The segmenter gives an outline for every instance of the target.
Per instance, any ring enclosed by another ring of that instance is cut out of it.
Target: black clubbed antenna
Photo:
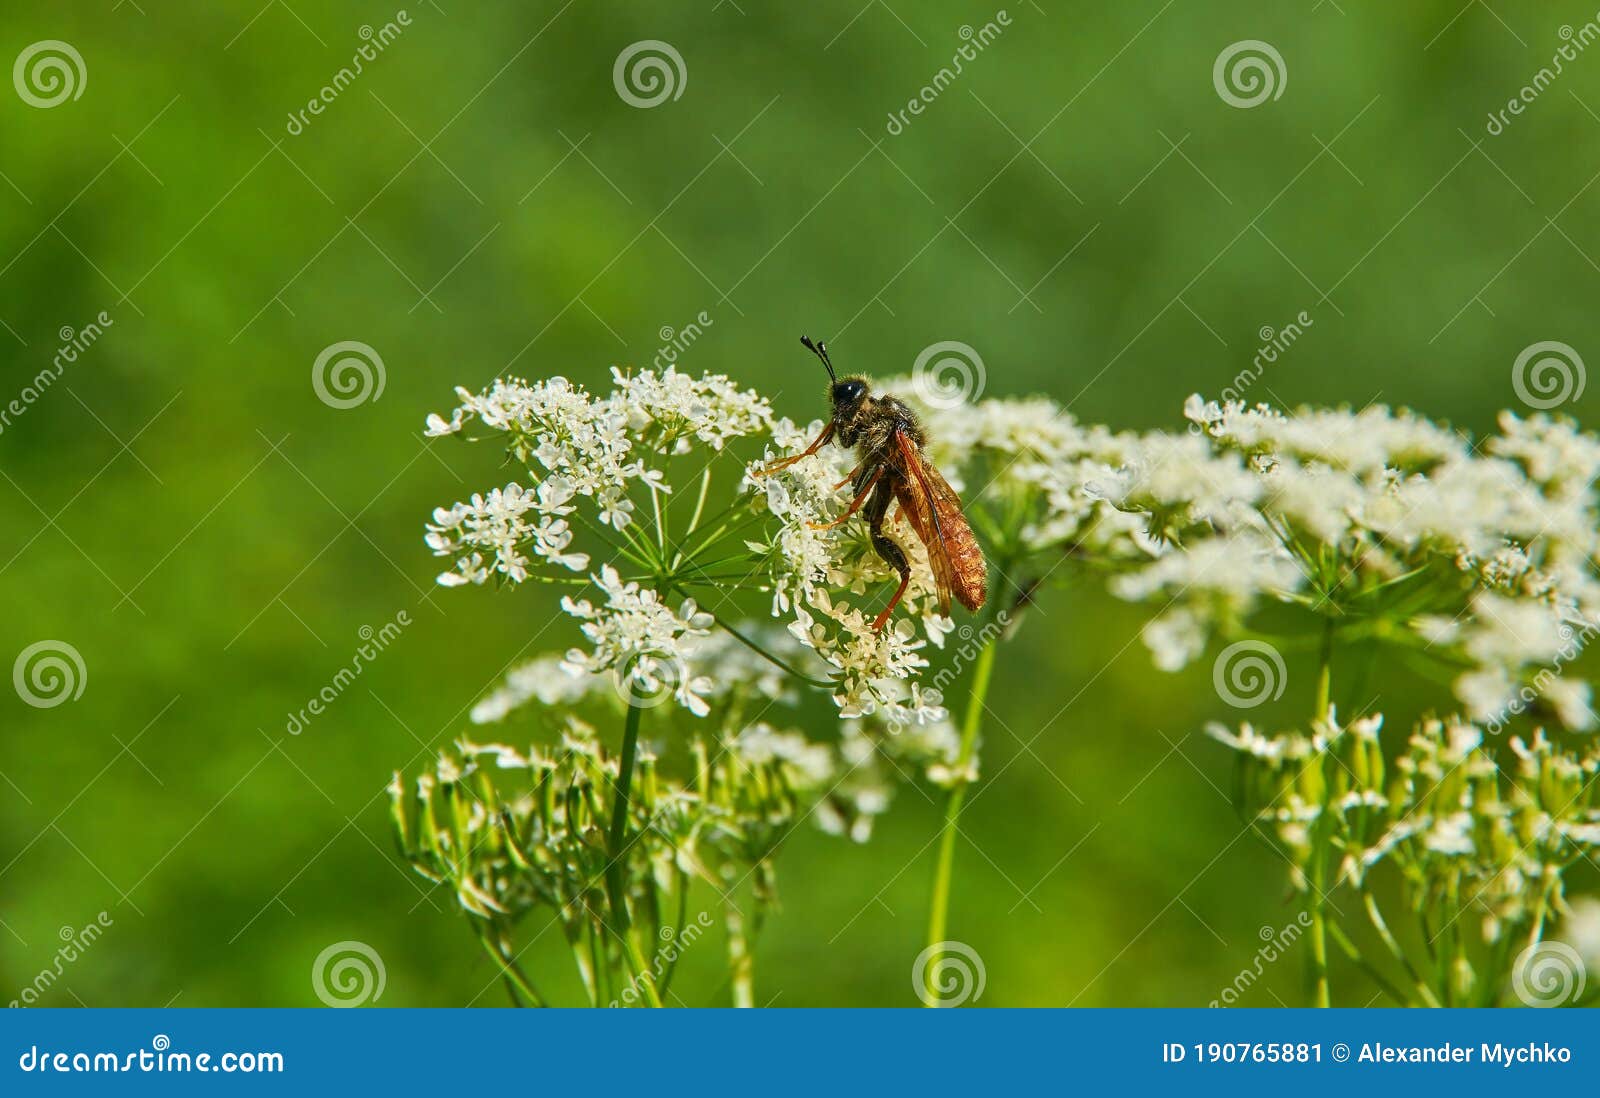
[[[807,336],[802,335],[801,343],[821,360],[827,370],[831,381],[836,382],[837,380],[833,366],[827,352],[825,343],[815,343]]]

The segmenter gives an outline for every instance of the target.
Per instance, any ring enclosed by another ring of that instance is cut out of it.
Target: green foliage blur
[[[47,38],[71,42],[87,66],[82,97],[41,110],[0,84],[0,400],[11,400],[103,309],[113,321],[96,344],[0,431],[0,656],[50,637],[74,645],[88,670],[82,698],[46,709],[0,694],[0,1000],[53,964],[60,932],[107,914],[113,925],[40,999],[45,1005],[316,1005],[310,966],[328,944],[361,940],[385,959],[384,1005],[503,1005],[505,996],[447,893],[427,891],[395,858],[381,791],[396,767],[412,773],[466,728],[465,711],[516,657],[566,648],[577,634],[544,590],[436,589],[422,526],[431,509],[511,476],[487,449],[421,439],[424,416],[505,372],[603,384],[611,364],[650,365],[667,329],[711,319],[681,366],[729,373],[799,420],[823,413],[821,379],[795,337],[823,336],[845,369],[902,374],[927,344],[960,339],[982,353],[989,395],[1048,393],[1084,421],[1176,428],[1186,394],[1216,395],[1250,364],[1266,336],[1306,313],[1305,332],[1244,395],[1277,403],[1402,404],[1479,431],[1516,402],[1510,367],[1528,344],[1557,339],[1600,361],[1593,306],[1600,270],[1600,50],[1582,54],[1496,136],[1485,125],[1595,12],[1592,4],[1510,5],[1008,0],[1011,25],[895,135],[885,127],[997,10],[973,2],[653,5],[405,1],[412,24],[295,136],[288,123],[397,9],[339,1],[69,4],[15,0],[0,27],[0,62]],[[980,782],[963,819],[950,931],[985,960],[984,1005],[1203,1005],[1251,964],[1261,939],[1292,921],[1280,857],[1241,825],[1228,799],[1231,759],[1199,732],[1207,719],[1301,724],[1312,706],[1312,671],[1297,654],[1282,699],[1241,715],[1211,689],[1209,657],[1179,676],[1155,672],[1137,636],[1142,614],[1084,583],[1043,592],[1019,639],[1001,652]],[[910,965],[922,945],[939,805],[908,787],[865,846],[804,830],[779,863],[784,910],[759,941],[756,993],[774,1005],[914,1005]],[[370,343],[387,367],[381,398],[341,411],[316,398],[311,363],[341,339]],[[1229,106],[1212,86],[1217,54],[1245,38],[1271,42],[1286,63],[1280,96],[1248,110]],[[642,38],[672,43],[688,72],[678,98],[640,110],[612,86],[617,54]],[[1335,692],[1342,710],[1383,708],[1396,729],[1449,696],[1382,661]],[[290,736],[286,723],[401,609],[415,621],[325,714]],[[719,944],[690,953],[675,991],[691,1006],[727,1003]],[[1270,968],[1244,1005],[1305,1002],[1300,959]],[[1362,1006],[1376,989],[1336,965],[1336,1002]],[[532,967],[568,973],[571,959],[552,933]],[[1600,397],[1594,388],[1563,410],[1582,418]]]

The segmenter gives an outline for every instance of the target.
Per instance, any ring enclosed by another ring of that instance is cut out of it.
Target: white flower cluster
[[[704,716],[710,709],[703,695],[713,687],[709,677],[690,674],[688,638],[707,635],[714,619],[698,610],[693,599],[685,600],[676,611],[665,605],[657,591],[626,581],[608,564],[592,579],[606,597],[598,608],[587,599],[562,598],[561,607],[567,614],[583,622],[581,629],[593,646],[591,651],[574,648],[567,652],[565,665],[576,673],[611,671],[626,691],[642,691],[645,698],[669,689],[680,704],[696,716]]]
[[[491,388],[478,396],[458,387],[457,394],[462,401],[448,422],[438,415],[429,415],[426,434],[436,436],[458,433],[474,419],[490,429],[508,433],[510,451],[519,461],[538,463],[537,480],[554,474],[564,479],[568,493],[592,497],[598,504],[601,523],[620,529],[630,522],[634,504],[626,497],[631,481],[639,479],[652,486],[661,475],[647,469],[642,459],[633,453],[634,440],[627,430],[629,415],[615,399],[596,399],[566,379],[557,377],[531,384],[518,379],[496,380]]]
[[[1105,493],[1135,461],[1140,453],[1137,435],[1115,433],[1104,427],[1081,425],[1059,405],[1043,397],[986,399],[972,406],[930,406],[921,402],[916,386],[906,379],[893,379],[885,387],[918,410],[930,435],[929,453],[956,489],[962,490],[969,513],[993,534],[1001,534],[1014,556],[1061,554],[1062,550],[1105,556],[1125,554],[1144,529],[1142,521],[1107,504]]]
[[[427,436],[458,434],[473,421],[509,435],[508,448],[519,461],[536,463],[535,480],[558,479],[562,506],[575,495],[594,499],[600,524],[620,530],[632,521],[636,503],[627,495],[635,483],[650,492],[671,490],[649,458],[687,452],[696,439],[719,451],[730,439],[769,431],[772,411],[766,399],[739,388],[725,376],[708,374],[696,378],[669,368],[660,375],[650,369],[633,374],[613,368],[614,391],[598,398],[560,376],[530,384],[517,378],[499,379],[481,395],[459,387],[456,391],[461,402],[448,420],[434,413],[427,418]],[[445,556],[454,548],[434,549]]]
[[[679,681],[693,684],[695,706],[684,706],[697,717],[709,716],[709,726],[696,724],[725,748],[712,755],[713,760],[726,756],[745,765],[738,773],[747,778],[767,764],[778,765],[792,791],[806,796],[810,819],[824,830],[863,841],[869,836],[873,819],[888,809],[894,786],[869,745],[847,724],[838,744],[816,743],[796,728],[779,726],[779,712],[798,718],[799,695],[791,677],[743,643],[726,634],[685,631],[674,639],[678,662],[656,672],[663,680],[658,689],[674,688]],[[619,691],[612,677],[597,669],[591,656],[581,653],[566,657],[540,656],[511,670],[501,684],[471,709],[475,724],[498,724],[524,708],[532,711],[557,730],[593,735],[593,726],[578,717],[593,702],[611,716],[645,685],[627,681]],[[792,660],[805,649],[783,631],[746,625],[767,651]]]
[[[695,379],[670,367],[659,375],[650,369],[631,375],[613,367],[614,391],[608,400],[626,414],[628,427],[659,453],[687,453],[696,440],[719,452],[732,439],[765,433],[772,428],[772,409],[767,399],[749,390],[741,389],[725,376],[708,374]]]
[[[1184,409],[1196,432],[1183,437],[1157,433],[1119,440],[1125,462],[1094,487],[1107,502],[1144,523],[1111,558],[1120,564],[1112,592],[1134,601],[1159,600],[1165,609],[1143,632],[1159,667],[1176,670],[1201,654],[1212,634],[1235,632],[1263,601],[1299,605],[1354,636],[1378,637],[1461,667],[1454,689],[1472,718],[1498,725],[1536,700],[1569,727],[1588,728],[1594,721],[1587,684],[1550,674],[1576,656],[1574,638],[1600,627],[1600,512],[1591,483],[1600,469],[1600,442],[1563,420],[1502,418],[1499,433],[1476,445],[1458,432],[1408,413],[1372,406],[1358,412],[1303,409],[1287,415],[1263,406],[1207,403],[1196,395]]]
[[[437,556],[457,556],[454,569],[438,576],[440,585],[481,584],[496,573],[515,583],[527,580],[531,554],[561,568],[579,572],[588,566],[589,554],[570,551],[573,532],[566,518],[572,511],[573,487],[565,477],[556,474],[542,481],[534,491],[526,491],[515,483],[491,490],[486,496],[474,494],[468,502],[458,502],[450,508],[436,508],[425,541]],[[492,561],[485,561],[484,552],[491,554]]]

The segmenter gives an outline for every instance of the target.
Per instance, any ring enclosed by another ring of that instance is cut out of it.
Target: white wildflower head
[[[1377,638],[1455,670],[1455,695],[1472,717],[1495,729],[1529,711],[1577,729],[1595,724],[1585,684],[1566,667],[1600,626],[1600,511],[1590,482],[1600,469],[1600,441],[1559,420],[1502,416],[1499,433],[1475,445],[1463,433],[1407,412],[1372,405],[1358,411],[1305,409],[1286,414],[1262,405],[1219,404],[1194,397],[1184,407],[1192,432],[1124,437],[1125,463],[1083,485],[1141,523],[1116,552],[1094,554],[1095,563],[1112,566],[1111,592],[1161,608],[1143,634],[1160,667],[1171,671],[1202,655],[1210,635],[1237,635],[1272,605],[1291,608],[1311,635],[1327,620],[1337,636]]]

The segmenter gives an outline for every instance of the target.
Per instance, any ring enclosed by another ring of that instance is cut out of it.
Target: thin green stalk
[[[719,516],[705,522],[702,529],[710,529],[709,533],[699,532],[692,538],[686,536],[679,549],[684,555],[690,557],[719,542],[725,537],[765,520],[767,516],[764,512],[741,518]],[[719,522],[713,529],[712,522]]]
[[[681,552],[686,552],[697,536],[703,539],[706,535],[701,531],[711,530],[715,524],[723,524],[737,511],[747,505],[743,498],[737,499],[708,518],[696,521],[692,529],[686,530],[680,543],[676,548]]]
[[[753,957],[744,927],[744,919],[736,904],[729,902],[726,906],[725,922],[727,930],[727,946],[733,1005],[737,1008],[754,1008]]]
[[[650,493],[657,537],[657,547],[661,562],[665,563],[667,558],[666,550],[667,534],[664,516],[660,504],[660,492],[652,488]]]
[[[624,545],[611,536],[609,530],[588,519],[582,512],[574,512],[571,517],[576,525],[580,525],[619,556],[630,560],[641,567],[653,571],[656,565],[648,553],[638,551],[639,541],[628,526],[619,531],[628,544]]]
[[[1319,668],[1316,691],[1316,705],[1314,718],[1319,721],[1327,718],[1331,700],[1331,674],[1335,629],[1334,619],[1330,616],[1325,618],[1319,660]]]
[[[687,916],[688,887],[689,883],[687,875],[681,869],[676,872],[676,881],[678,896],[677,914],[673,927],[673,937],[677,938],[682,932]],[[675,949],[673,959],[668,962],[663,973],[658,992],[664,998],[666,996],[682,953],[681,949]]]
[[[819,688],[832,690],[835,685],[831,682],[810,677],[799,671],[777,656],[771,653],[720,618],[714,618],[715,624],[743,644],[780,669],[806,684]]]
[[[1402,967],[1411,981],[1418,995],[1426,1005],[1437,1008],[1441,1005],[1436,995],[1395,938],[1380,910],[1373,895],[1365,888],[1361,888],[1361,895],[1368,919],[1381,941]]]
[[[1485,1008],[1495,1006],[1499,995],[1503,987],[1503,980],[1514,944],[1514,935],[1509,929],[1503,933],[1493,949],[1491,966],[1489,970],[1490,978],[1484,981],[1479,996],[1479,1006]]]
[[[997,638],[989,638],[978,655],[964,718],[959,751],[955,765],[956,781],[948,796],[937,858],[928,927],[928,943],[931,950],[925,972],[927,984],[923,998],[925,1005],[932,1006],[939,1001],[935,984],[940,965],[940,951],[935,948],[945,941],[958,821],[968,786],[967,775],[974,752],[996,652]]]
[[[597,991],[601,1001],[610,1002],[613,997],[613,990],[611,969],[607,959],[608,952],[605,948],[601,938],[601,927],[596,919],[592,918],[588,920],[587,934],[591,964],[597,974]]]
[[[1451,909],[1458,913],[1451,921],[1448,928],[1450,944],[1450,957],[1447,988],[1451,997],[1446,1002],[1451,1006],[1467,1005],[1467,998],[1471,990],[1471,983],[1463,981],[1463,974],[1471,975],[1473,971],[1466,955],[1464,938],[1460,920],[1461,911],[1459,890],[1459,880],[1453,882],[1450,891]]]
[[[1315,1006],[1319,1008],[1331,1007],[1331,998],[1328,974],[1327,925],[1325,903],[1322,897],[1324,878],[1323,860],[1320,851],[1315,856],[1307,899],[1308,910],[1311,920],[1310,934],[1312,971],[1315,985]]]
[[[608,862],[605,875],[613,929],[630,962],[634,977],[642,986],[647,1001],[654,1007],[662,1006],[648,963],[644,958],[632,926],[626,899],[624,860],[627,847],[630,806],[629,795],[636,759],[642,709],[630,704],[625,720],[624,736],[619,763],[619,774],[615,787],[607,848]]]
[[[634,550],[633,559],[641,563],[643,567],[653,572],[660,569],[662,562],[656,554],[656,548],[644,537],[635,532],[633,523],[629,523],[621,528],[620,532]]]
[[[711,466],[708,464],[703,471],[695,507],[683,536],[685,542],[697,531],[707,497],[711,479]],[[683,544],[681,542],[675,555],[672,567],[676,569],[682,562],[684,558],[682,550]]]
[[[480,927],[476,927],[481,945],[487,954],[497,965],[510,993],[514,1005],[521,1006],[518,992],[536,1007],[545,1007],[547,1004],[517,964],[514,957],[507,956],[507,952],[497,940],[492,939],[489,931]]]
[[[1547,902],[1551,889],[1544,879],[1544,873],[1542,872],[1538,895],[1534,911],[1534,915],[1527,945],[1529,949],[1536,947],[1541,942],[1548,910]]]
[[[1318,827],[1320,837],[1315,840],[1313,849],[1310,887],[1307,893],[1307,907],[1311,922],[1310,930],[1312,971],[1315,987],[1315,1007],[1326,1008],[1332,1006],[1328,970],[1326,902],[1324,892],[1326,863],[1325,846],[1328,840],[1324,828]],[[1316,691],[1315,720],[1327,719],[1331,698],[1331,673],[1335,627],[1333,617],[1324,618]]]
[[[1410,999],[1361,954],[1360,950],[1336,922],[1330,922],[1328,926],[1329,933],[1336,943],[1349,959],[1365,972],[1396,1004],[1403,1006],[1410,1006]]]
[[[599,1006],[599,993],[596,973],[591,964],[591,955],[584,941],[584,932],[580,929],[569,934],[569,941],[585,992],[591,1007]]]

